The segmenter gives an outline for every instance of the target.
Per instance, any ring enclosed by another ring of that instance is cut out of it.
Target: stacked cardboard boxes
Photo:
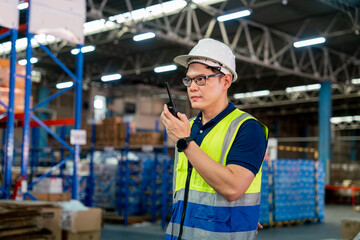
[[[113,117],[111,118],[106,118],[100,123],[96,125],[95,136],[95,146],[101,147],[108,146],[122,147],[125,146],[126,136],[126,127],[127,123],[123,123],[121,117]],[[131,146],[154,145],[163,145],[163,133],[155,132],[136,132],[136,127],[134,122],[129,122],[129,132],[130,136],[129,143]],[[87,133],[87,147],[91,146],[92,129],[92,125],[85,125],[82,127]]]
[[[90,240],[88,239],[95,240],[101,240],[102,216],[102,209],[98,208],[89,208],[88,210],[82,211],[64,211],[63,214],[62,229],[63,227],[63,240]]]
[[[118,136],[118,128],[122,121],[121,117],[113,117],[111,118],[105,118],[103,121],[102,127],[101,131],[103,139],[102,141],[105,146],[119,146],[119,140],[120,140]],[[100,134],[99,137],[101,136]]]
[[[153,132],[136,132],[138,133],[134,133],[130,134],[130,140],[129,142],[130,146],[152,145],[162,145],[163,143],[163,133]]]
[[[38,201],[48,201],[52,202],[59,201],[69,201],[71,198],[71,193],[38,193],[30,192],[31,195],[35,197]],[[30,198],[28,197],[26,198],[30,200]]]
[[[69,193],[64,193],[63,190],[63,179],[61,178],[49,177],[50,178],[45,178],[33,187],[33,191],[29,193],[33,196],[38,200],[41,201],[67,201],[71,199],[71,194]],[[26,198],[30,200],[29,196]]]
[[[23,113],[24,111],[25,84],[25,78],[21,77],[20,76],[20,75],[25,76],[26,74],[26,69],[25,67],[18,64],[16,66],[16,74],[19,75],[15,77],[15,95],[14,112],[17,113]],[[6,105],[8,105],[9,101],[9,87],[10,67],[10,61],[7,59],[1,59],[0,57],[0,100]],[[2,106],[0,104],[0,112],[6,112],[6,109]],[[32,104],[32,99],[31,97],[30,104],[31,106]]]
[[[48,177],[50,178],[45,178],[38,183],[33,187],[33,191],[36,193],[62,193],[63,191],[63,180],[62,178]]]

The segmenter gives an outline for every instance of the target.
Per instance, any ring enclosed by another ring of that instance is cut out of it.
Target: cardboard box
[[[63,180],[62,178],[48,177],[50,178],[45,178],[37,184],[34,186],[33,191],[35,193],[63,193]]]
[[[71,193],[29,193],[32,194],[37,200],[42,201],[67,201],[71,200]],[[30,199],[28,196],[27,199]]]
[[[102,209],[100,208],[89,208],[88,210],[84,211],[69,211],[63,212],[63,220],[62,225],[63,229],[69,231],[73,233],[85,232],[96,231],[101,230],[102,222]]]
[[[63,234],[63,240],[100,240],[101,238],[101,231],[99,230],[97,231],[84,232],[78,233],[73,233],[68,231],[64,231]]]
[[[25,104],[24,100],[25,94],[24,90],[16,89],[14,91],[15,95],[14,104],[14,112],[17,113],[23,113],[24,111],[24,104]],[[0,99],[7,107],[9,103],[9,88],[0,87]],[[7,111],[1,104],[0,107],[0,112],[3,112]],[[32,97],[30,97],[30,107],[32,107]]]
[[[352,240],[360,231],[360,218],[352,218],[350,219],[343,219],[341,222],[341,238],[344,239],[350,239]]]
[[[10,69],[10,63],[9,59],[1,59],[0,57],[0,86],[3,87],[9,87]],[[18,76],[16,76],[15,79],[15,88],[24,90],[25,88],[25,78]],[[26,74],[26,66],[21,66],[23,65],[16,64],[16,74],[25,76]]]
[[[42,208],[41,213],[41,215],[43,223],[43,227],[49,230],[52,234],[50,239],[47,240],[61,240],[62,238],[62,231],[61,227],[62,219],[62,209],[60,208]]]

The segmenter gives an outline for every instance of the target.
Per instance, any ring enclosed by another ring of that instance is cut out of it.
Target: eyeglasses
[[[183,78],[183,83],[186,87],[190,87],[193,80],[198,86],[202,86],[206,84],[206,80],[209,78],[214,77],[216,77],[224,74],[220,73],[216,73],[218,74],[214,74],[206,76],[198,76],[193,78],[187,77]]]

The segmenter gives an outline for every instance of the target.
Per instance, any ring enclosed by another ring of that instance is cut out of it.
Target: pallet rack
[[[64,93],[74,87],[75,89],[74,129],[80,129],[81,125],[81,113],[83,62],[83,54],[81,50],[82,45],[77,45],[79,52],[76,57],[76,69],[75,74],[68,68],[44,45],[39,42],[39,46],[75,81],[73,86],[60,91],[37,104],[30,109],[31,85],[31,72],[32,68],[30,60],[32,56],[32,51],[31,40],[35,39],[33,34],[29,32],[29,18],[31,3],[30,0],[26,16],[26,37],[27,41],[26,54],[26,76],[19,76],[25,78],[25,98],[24,113],[23,117],[24,121],[23,125],[21,167],[21,178],[23,182],[27,182],[27,170],[29,161],[30,143],[30,135],[31,119],[44,129],[67,149],[70,151],[70,155],[63,157],[61,161],[51,168],[49,172],[44,174],[26,186],[28,190],[46,177],[50,175],[56,170],[62,167],[67,160],[74,159],[73,189],[72,194],[72,199],[78,199],[78,168],[80,149],[79,144],[72,147],[68,144],[48,127],[50,124],[45,122],[36,117],[33,111]],[[15,45],[17,37],[17,30],[10,29],[8,33],[1,35],[2,38],[11,35],[12,48],[10,55],[10,77],[9,106],[2,105],[9,111],[0,115],[0,119],[7,115],[7,123],[5,135],[5,145],[4,174],[4,186],[0,188],[3,193],[3,198],[10,199],[11,177],[11,170],[13,158],[14,146],[14,136],[13,132],[14,126],[14,93],[15,77],[16,55],[16,49]],[[35,200],[37,199],[28,192],[24,192],[24,196]]]
[[[142,147],[131,147],[129,143],[130,141],[130,124],[126,122],[126,129],[125,146],[120,148],[116,147],[116,150],[120,150],[122,153],[121,157],[118,162],[117,179],[114,179],[106,185],[101,185],[103,192],[102,196],[106,194],[114,204],[118,216],[123,216],[123,221],[126,226],[129,222],[129,196],[130,176],[130,172],[128,155],[131,149],[137,151]],[[94,169],[94,161],[95,143],[96,125],[93,124],[91,130],[92,134],[91,139],[91,143],[89,151],[90,157],[89,176],[87,190],[87,203],[90,207],[95,205],[94,194],[95,182],[99,183],[99,179],[96,179]],[[168,192],[167,188],[168,176],[168,165],[166,160],[164,160],[162,167],[162,187],[163,191],[161,197],[161,204],[162,208],[161,215],[161,225],[165,229],[167,213]],[[151,208],[151,221],[154,222],[157,220],[156,205],[155,203],[156,199],[156,193],[157,187],[156,183],[157,173],[155,170],[151,174],[150,178],[152,180],[150,184],[152,189],[151,199],[153,204]],[[109,191],[109,190],[114,183],[118,187],[123,186],[123,189],[118,189],[117,193],[117,200],[113,199]],[[162,147],[162,153],[165,159],[167,157],[168,150],[167,143],[167,135],[164,129],[164,143]],[[157,148],[160,146],[155,146],[154,159],[154,164],[153,169],[157,169],[159,165],[158,155],[161,151]],[[159,132],[158,121],[155,122],[155,132]]]

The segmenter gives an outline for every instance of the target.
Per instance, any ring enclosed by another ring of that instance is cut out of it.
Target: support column
[[[319,93],[319,112],[318,110],[319,118],[319,142],[318,146],[319,150],[319,160],[323,163],[325,176],[325,183],[328,184],[329,182],[329,173],[328,171],[331,158],[331,137],[330,120],[332,113],[332,99],[331,82],[322,82],[321,87]]]
[[[75,124],[74,129],[80,129],[81,127],[81,122],[82,100],[82,89],[83,67],[83,54],[81,50],[82,46],[78,45],[79,52],[76,57],[76,70],[75,89],[75,110],[74,108]],[[80,145],[75,145],[74,161],[73,176],[73,180],[72,199],[78,199],[79,195],[79,188],[78,167],[80,159]]]
[[[27,62],[26,66],[25,89],[24,112],[24,121],[22,139],[21,174],[22,179],[26,181],[27,177],[26,175],[29,160],[30,140],[30,113],[31,111],[30,106],[31,92],[32,84],[31,79],[32,65],[30,61],[32,57],[33,52],[32,51],[31,41],[33,36],[29,31],[29,17],[30,9],[31,5],[29,4],[27,11],[27,23],[26,36],[27,40],[26,57]]]
[[[5,142],[5,155],[4,166],[5,164],[4,180],[5,198],[8,199],[10,198],[11,176],[11,171],[13,163],[14,155],[14,105],[15,97],[14,93],[15,85],[16,63],[16,51],[15,44],[17,37],[17,30],[10,29],[12,46],[11,45],[10,65],[9,88],[9,98],[7,118],[7,122]]]
[[[43,148],[48,146],[48,137],[47,139],[48,133],[44,130],[46,129],[40,129],[39,132],[39,148]],[[47,87],[42,87],[44,86],[38,88],[38,102],[41,102],[49,97],[49,88]],[[41,111],[36,114],[37,115],[39,119],[44,120],[49,119],[49,113],[45,111]],[[48,109],[49,109],[49,102],[42,104],[41,108],[45,110]]]

